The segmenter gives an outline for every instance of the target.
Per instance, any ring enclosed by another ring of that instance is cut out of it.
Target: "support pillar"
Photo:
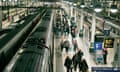
[[[93,13],[92,21],[92,25],[91,36],[91,40],[90,47],[89,51],[92,52],[93,52],[94,48],[94,40],[95,36],[96,24],[96,13]]]
[[[76,7],[74,7],[74,12],[75,12],[74,16],[75,18],[75,22],[77,22],[76,17],[76,12],[77,14]]]
[[[82,37],[83,37],[83,22],[84,24],[83,19],[84,21],[83,9],[81,9],[81,14],[80,27],[80,31],[79,36]]]
[[[115,52],[113,62],[113,67],[120,67],[120,38],[116,38],[114,44]]]
[[[0,30],[2,30],[2,6],[0,6]]]
[[[71,17],[73,17],[73,7],[71,6],[70,5],[71,9],[70,7],[71,11],[70,10],[71,13]]]

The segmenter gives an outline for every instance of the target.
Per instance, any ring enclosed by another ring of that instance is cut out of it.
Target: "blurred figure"
[[[89,68],[87,63],[85,59],[82,59],[81,62],[81,71],[84,72],[88,72],[88,68]]]
[[[61,42],[60,47],[61,45],[61,51],[63,51],[64,45],[64,40],[62,38]]]
[[[72,61],[68,55],[65,60],[64,66],[67,68],[67,72],[72,72],[72,67],[71,69],[72,63]]]
[[[77,68],[78,60],[77,54],[75,54],[72,59],[74,71],[76,72]]]
[[[10,21],[10,16],[8,16],[8,21]]]
[[[72,39],[76,37],[76,28],[73,26],[71,26],[71,32],[72,40],[74,40]]]
[[[73,43],[74,48],[73,46],[73,48],[75,52],[77,51],[78,47],[77,40],[74,40]]]
[[[78,55],[78,59],[79,71],[81,71],[81,61],[83,54],[83,53],[80,48],[77,54]]]
[[[13,24],[14,20],[14,16],[11,16],[11,21]]]
[[[66,48],[66,51],[67,53],[70,47],[70,43],[69,40],[65,40],[64,43],[64,48]]]
[[[108,53],[107,48],[103,48],[103,54],[104,64],[107,64],[107,55]]]

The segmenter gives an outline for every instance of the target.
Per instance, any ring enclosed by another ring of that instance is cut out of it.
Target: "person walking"
[[[65,60],[64,66],[67,68],[67,72],[72,72],[72,67],[71,69],[72,63],[72,58],[71,60],[69,56],[67,56]]]
[[[64,40],[62,39],[60,44],[61,50],[62,53],[64,46]]]
[[[65,47],[67,54],[70,47],[70,43],[69,40],[65,40],[64,43],[64,49]]]
[[[78,61],[77,57],[78,59],[77,54],[75,54],[72,58],[73,67],[75,72],[76,72],[78,63]]]
[[[82,59],[81,62],[81,71],[84,72],[88,72],[88,68],[89,68],[87,63],[85,59]]]
[[[77,40],[74,40],[73,43],[73,47],[75,53],[78,48]]]
[[[107,56],[108,52],[106,48],[103,48],[103,56],[104,64],[107,64]]]
[[[78,59],[79,71],[81,71],[81,61],[83,54],[84,53],[80,50],[82,49],[80,49],[77,54],[78,55]]]

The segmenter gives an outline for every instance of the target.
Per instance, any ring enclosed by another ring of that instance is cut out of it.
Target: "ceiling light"
[[[69,2],[70,5],[72,5],[72,2]]]
[[[116,13],[118,11],[117,6],[118,5],[111,5],[111,9],[109,10],[113,13]]]
[[[78,4],[75,3],[72,5],[76,6]]]
[[[102,10],[102,8],[100,4],[97,4],[94,9],[95,12],[101,12]]]
[[[83,8],[85,7],[85,4],[83,3],[81,3],[80,7]]]

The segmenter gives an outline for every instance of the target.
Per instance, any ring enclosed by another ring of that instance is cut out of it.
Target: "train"
[[[17,52],[16,53],[12,59],[8,64],[3,71],[4,72],[53,72],[53,49],[52,36],[52,32],[53,12],[51,9],[49,9],[45,12],[47,13],[40,19],[43,19],[39,23],[24,42]]]

